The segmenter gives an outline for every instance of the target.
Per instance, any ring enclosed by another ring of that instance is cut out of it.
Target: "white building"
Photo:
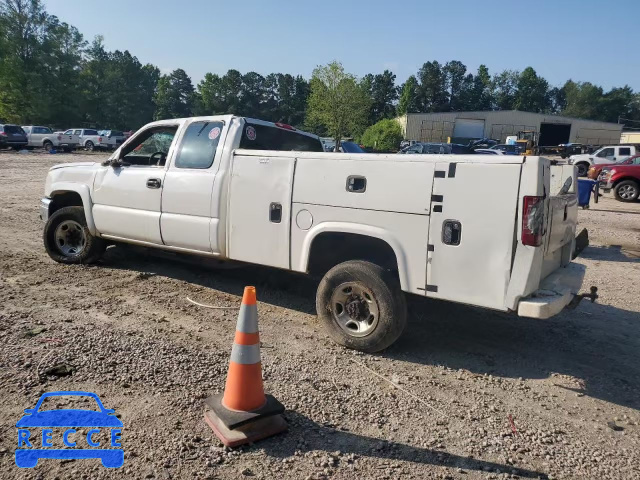
[[[536,131],[539,135],[539,146],[553,146],[565,143],[580,143],[589,145],[619,144],[623,124],[594,121],[549,114],[543,114],[511,110],[500,111],[452,112],[426,113],[412,113],[396,118],[402,127],[405,139],[426,142],[438,142],[467,143],[469,139],[480,138],[489,138],[504,142],[507,136],[516,135],[520,131]]]

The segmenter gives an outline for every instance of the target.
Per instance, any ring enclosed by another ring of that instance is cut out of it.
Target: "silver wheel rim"
[[[86,146],[87,150],[92,151],[93,151],[94,146],[92,142],[88,141],[90,142],[87,142]]]
[[[379,310],[377,302],[371,290],[355,282],[347,282],[338,286],[334,291],[331,298],[331,309],[333,317],[340,328],[345,331],[348,335],[356,337],[363,337],[369,334],[376,328],[379,318]]]
[[[618,192],[619,196],[624,199],[631,199],[635,197],[636,195],[636,190],[634,186],[632,185],[627,185],[629,184],[619,187]]]
[[[75,257],[80,255],[84,250],[86,246],[86,235],[82,225],[73,220],[66,220],[58,225],[54,233],[54,239],[57,247],[64,256],[69,257]]]

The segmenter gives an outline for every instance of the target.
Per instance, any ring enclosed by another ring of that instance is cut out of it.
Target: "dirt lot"
[[[331,344],[315,319],[314,308],[315,283],[307,278],[256,267],[231,270],[212,269],[199,259],[182,259],[125,246],[111,247],[99,266],[63,266],[52,262],[43,250],[37,209],[47,169],[55,163],[105,158],[99,155],[0,154],[0,478],[310,478],[417,478],[594,478],[640,478],[640,203],[624,204],[608,198],[580,214],[580,224],[589,229],[592,243],[579,261],[588,267],[586,286],[599,285],[601,298],[548,321],[527,320],[463,306],[410,298],[410,323],[401,340],[381,355],[362,355]],[[258,291],[265,387],[286,405],[290,432],[235,451],[222,448],[202,419],[205,398],[223,387],[237,311],[204,309],[186,302],[186,297],[211,305],[234,307],[246,284],[256,284]],[[79,390],[96,392],[108,408],[114,408],[123,422],[124,468],[108,471],[96,460],[67,461],[44,460],[33,470],[19,470],[13,463],[17,440],[15,424],[25,408],[31,408],[44,391]],[[68,376],[44,375],[45,370],[61,363],[73,369]]]

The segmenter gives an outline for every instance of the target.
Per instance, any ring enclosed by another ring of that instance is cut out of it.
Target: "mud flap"
[[[588,232],[586,228],[585,228],[576,236],[575,247],[572,257],[572,260],[579,256],[582,251],[589,245],[589,241]]]

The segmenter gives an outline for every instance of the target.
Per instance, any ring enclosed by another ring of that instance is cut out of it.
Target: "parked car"
[[[63,134],[63,141],[73,143],[74,141],[76,145],[89,151],[92,151],[96,149],[109,150],[116,148],[116,143],[115,139],[109,139],[105,136],[100,135],[96,129],[90,129],[77,128],[66,130]]]
[[[60,148],[70,152],[77,144],[72,142],[63,143],[62,141],[64,132],[53,132],[51,128],[42,126],[23,126],[22,128],[26,133],[29,147],[43,148],[47,151]]]
[[[458,144],[424,142],[426,143],[416,143],[404,149],[398,153],[409,154],[474,154],[473,150],[467,146]]]
[[[603,167],[598,179],[602,190],[606,192],[612,191],[617,199],[624,202],[632,202],[637,200],[640,195],[640,165],[635,164],[617,165]]]
[[[612,146],[604,146],[590,154],[585,154],[573,155],[569,157],[569,164],[575,165],[578,170],[578,176],[583,176],[587,175],[589,168],[593,165],[602,165],[615,163],[640,153],[635,145],[614,145]]]
[[[608,167],[613,167],[617,165],[640,165],[640,155],[636,155],[619,161],[615,163],[610,164],[596,165],[591,166],[589,170],[587,175],[589,179],[596,180],[598,179],[603,168]]]
[[[15,150],[19,150],[26,147],[28,143],[27,137],[25,131],[19,125],[4,124],[0,124],[0,148],[12,148]]]
[[[498,150],[502,152],[506,155],[523,155],[523,149],[521,145],[515,144],[498,144],[489,148],[493,150]]]
[[[44,222],[44,247],[53,260],[67,264],[96,263],[110,242],[133,243],[166,250],[273,267],[322,276],[315,298],[318,317],[336,343],[370,353],[388,347],[401,335],[407,320],[405,293],[456,302],[537,318],[550,318],[570,303],[581,285],[586,267],[571,262],[578,214],[574,168],[553,165],[544,157],[457,155],[418,155],[410,161],[399,155],[351,154],[348,162],[340,153],[325,153],[318,137],[285,125],[230,115],[162,120],[143,127],[103,163],[69,163],[53,167],[47,175],[40,213]],[[162,149],[144,148],[159,136],[167,139]]]
[[[97,133],[102,136],[107,138],[108,144],[112,139],[115,143],[115,148],[119,147],[128,137],[125,136],[124,132],[115,130],[102,130]]]
[[[473,151],[477,154],[496,155],[504,155],[504,152],[501,150],[488,148],[484,149],[480,148],[481,149],[476,149]]]
[[[361,146],[354,142],[348,141],[344,141],[340,143],[339,151],[343,153],[366,153]],[[333,150],[334,152],[335,150],[335,146]]]

